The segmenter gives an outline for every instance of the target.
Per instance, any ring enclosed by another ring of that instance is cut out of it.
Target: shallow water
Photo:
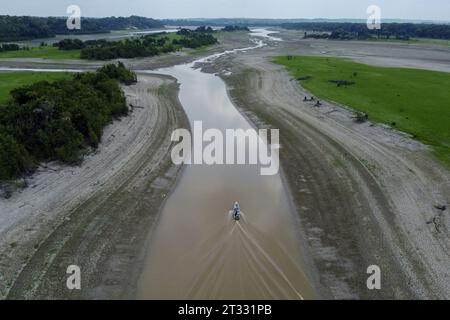
[[[271,31],[264,28],[252,28],[250,34],[255,37],[260,37],[268,39],[274,41],[282,41],[284,40],[278,37],[271,36],[272,34],[276,34],[280,32],[276,31]]]
[[[303,272],[299,238],[295,231],[295,217],[280,176],[260,176],[258,165],[187,165],[175,190],[166,203],[159,222],[150,240],[144,271],[139,282],[138,299],[292,299],[313,298],[314,294]],[[202,120],[204,128],[231,129],[241,128],[245,130],[250,128],[249,123],[233,106],[227,94],[224,82],[215,75],[203,73],[189,64],[163,69],[157,72],[174,76],[181,85],[179,97],[193,128],[193,121]],[[235,201],[239,201],[244,218],[238,223],[233,220],[229,212]]]

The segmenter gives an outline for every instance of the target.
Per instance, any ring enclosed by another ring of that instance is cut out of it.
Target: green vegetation
[[[158,33],[145,35],[137,38],[131,37],[127,39],[118,41],[108,41],[104,39],[83,41],[79,39],[64,39],[50,46],[43,42],[40,47],[20,47],[16,44],[5,44],[0,47],[0,58],[33,58],[56,59],[76,59],[99,60],[109,60],[119,58],[149,57],[165,53],[174,52],[184,48],[195,49],[195,53],[206,51],[207,47],[218,42],[216,36],[220,37],[225,34],[229,34],[235,31],[244,31],[249,29],[242,27],[226,27],[220,31],[215,31],[211,28],[202,26],[194,30],[182,29],[175,33],[162,32]]]
[[[334,101],[348,106],[354,109],[368,114],[371,120],[388,124],[410,134],[424,143],[432,146],[436,156],[450,165],[450,89],[450,73],[414,69],[377,67],[353,62],[347,59],[319,57],[290,57],[277,57],[273,61],[287,67],[296,79],[305,79],[299,81],[301,85],[322,99]]]
[[[41,46],[39,47],[27,48],[16,51],[12,51],[0,52],[0,58],[33,58],[56,59],[80,59],[80,50],[72,50],[68,51],[64,50],[59,50],[58,48],[50,46]]]
[[[380,34],[376,35],[370,34],[363,32],[350,32],[339,30],[331,32],[314,32],[310,33],[306,32],[304,34],[304,38],[339,40],[362,40],[373,41],[392,42],[414,44],[419,44],[428,45],[432,44],[439,45],[450,45],[450,40],[441,39],[425,38],[412,38],[408,36],[404,35],[398,35],[394,36],[387,34]]]
[[[0,52],[13,51],[15,51],[20,50],[20,46],[16,44],[1,44],[0,47]]]
[[[133,38],[117,41],[108,41],[103,39],[82,41],[78,39],[65,39],[58,42],[52,46],[44,45],[30,48],[26,47],[19,50],[11,51],[0,51],[0,58],[33,58],[56,59],[76,59],[99,60],[109,60],[119,58],[149,57],[176,51],[185,48],[204,50],[207,46],[217,43],[217,40],[209,30],[200,28],[196,30],[189,30],[183,29],[176,33],[168,33],[164,32],[160,33],[147,35],[137,38]]]
[[[210,28],[205,32],[205,27],[200,27],[196,30],[182,29],[176,33],[182,37],[178,40],[173,40],[173,45],[177,46],[178,45],[187,48],[195,49],[207,45],[217,44],[217,40],[211,33],[214,31]]]
[[[126,84],[124,85],[129,85],[133,84],[137,82],[137,77],[135,73],[130,70],[126,68],[122,62],[118,62],[118,65],[113,64],[109,64],[105,65],[98,70],[98,73],[106,75],[108,78],[117,80],[120,82]]]
[[[86,47],[86,45],[82,40],[78,39],[64,39],[52,45],[60,50],[80,50]]]
[[[6,103],[10,98],[10,91],[18,87],[46,80],[50,82],[60,80],[69,79],[70,77],[69,73],[43,72],[10,72],[6,73],[0,73],[0,104]]]
[[[217,43],[217,39],[212,34],[212,30],[201,27],[195,30],[182,29],[175,34],[167,33],[152,34],[143,36],[139,38],[127,39],[120,41],[90,40],[84,43],[85,47],[81,51],[81,58],[91,60],[107,60],[119,58],[152,57],[164,53],[174,52],[183,48],[189,48],[194,49]]]
[[[251,30],[248,27],[244,26],[226,26],[221,30],[224,32],[228,32],[241,31],[245,31],[249,32]]]
[[[106,33],[112,30],[137,29],[144,29],[159,28],[164,27],[162,23],[153,19],[135,16],[125,17],[89,18],[83,18],[82,23],[82,28],[79,30],[68,30],[66,24],[66,18],[52,17],[46,18],[22,16],[10,16],[0,15],[0,42],[6,42],[44,38],[51,38],[58,34],[83,34]]]
[[[101,139],[104,126],[114,118],[127,114],[128,110],[125,98],[119,85],[119,80],[129,84],[136,80],[136,75],[125,68],[120,62],[118,65],[106,65],[94,73],[79,73],[65,79],[53,82],[43,81],[20,87],[11,91],[11,99],[4,104],[0,106],[0,180],[14,179],[24,174],[32,172],[36,164],[42,161],[57,160],[68,163],[80,162],[84,150],[88,147],[96,148]]]
[[[322,32],[330,33],[330,39],[340,39],[344,40],[351,39],[362,39],[379,38],[390,39],[394,38],[404,40],[408,40],[411,38],[425,38],[450,40],[450,25],[444,24],[431,24],[395,23],[383,23],[381,30],[368,30],[366,23],[354,23],[332,22],[302,22],[300,23],[290,23],[282,24],[281,27],[288,29],[312,31],[315,33],[324,33]]]

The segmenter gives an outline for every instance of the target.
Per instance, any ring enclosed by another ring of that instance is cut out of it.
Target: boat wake
[[[251,298],[266,299],[304,299],[297,289],[297,280],[304,277],[302,270],[283,248],[274,239],[269,237],[255,227],[243,212],[240,221],[235,221],[232,217],[232,210],[224,228],[217,228],[206,241],[203,245],[199,246],[197,254],[199,258],[196,270],[189,288],[187,296],[188,299],[247,299]],[[288,277],[293,275],[292,270],[296,273],[295,282]],[[284,271],[288,265],[291,274],[287,275]],[[255,291],[259,293],[258,297],[254,296]]]

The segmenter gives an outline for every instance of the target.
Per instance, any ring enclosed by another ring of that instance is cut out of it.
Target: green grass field
[[[28,50],[11,51],[5,52],[0,52],[0,58],[34,58],[55,59],[80,59],[80,50],[71,50],[67,51],[63,50],[59,50],[58,48],[51,46],[45,46],[43,47],[33,47]]]
[[[70,78],[70,74],[66,73],[44,72],[10,72],[6,73],[0,73],[0,104],[4,103],[10,99],[10,91],[16,88],[21,86],[31,84],[40,81],[44,80],[51,81]]]
[[[341,58],[313,57],[298,56],[290,59],[286,57],[276,57],[273,62],[286,66],[293,76],[297,79],[310,76],[309,80],[298,80],[303,87],[322,99],[334,101],[348,106],[356,110],[367,112],[371,121],[388,124],[400,130],[411,134],[417,139],[433,147],[434,154],[450,166],[450,73],[401,68],[388,68],[371,66],[354,62],[350,60]],[[340,80],[355,81],[354,85],[342,86],[338,87],[335,83],[330,83],[329,80]]]

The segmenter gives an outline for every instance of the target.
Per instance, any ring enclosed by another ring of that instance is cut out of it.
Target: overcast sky
[[[382,8],[382,18],[418,19],[425,20],[441,20],[450,21],[450,0],[67,0],[0,0],[0,14],[19,15],[60,16],[65,15],[67,6],[73,4],[81,6],[82,16],[122,16],[137,15],[158,18],[197,18],[201,17],[212,18],[224,17],[273,18],[367,18],[366,10],[369,5],[375,4]]]

